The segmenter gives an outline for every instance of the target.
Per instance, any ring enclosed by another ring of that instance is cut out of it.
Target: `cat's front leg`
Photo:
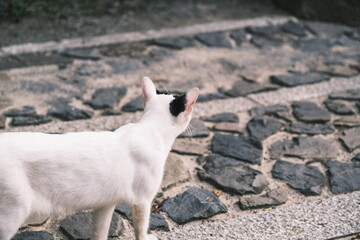
[[[115,206],[107,206],[94,210],[93,217],[93,223],[92,240],[104,240],[108,239],[108,234]]]
[[[158,239],[156,237],[152,235],[148,235],[147,232],[149,224],[150,214],[150,204],[146,203],[147,204],[140,204],[132,205],[132,214],[133,222],[135,233],[136,240],[154,240]]]

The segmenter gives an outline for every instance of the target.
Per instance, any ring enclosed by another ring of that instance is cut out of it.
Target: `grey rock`
[[[192,119],[189,124],[188,129],[190,129],[191,130],[186,130],[178,137],[182,138],[187,137],[199,138],[208,137],[210,133],[209,129],[199,120],[197,119]]]
[[[211,144],[211,148],[212,152],[220,154],[224,156],[231,157],[247,162],[254,164],[259,164],[259,166],[261,162],[262,150],[263,149],[262,144],[258,139],[252,137],[238,136],[226,135],[216,134],[213,138]]]
[[[278,47],[282,45],[283,44],[283,40],[279,38],[269,38],[258,36],[253,36],[250,41],[253,45],[259,48],[274,47]]]
[[[95,77],[101,77],[105,76],[106,71],[103,65],[97,62],[89,61],[85,63],[84,63],[77,68],[76,71],[77,75],[86,77],[90,76]]]
[[[330,113],[323,109],[319,107],[314,103],[310,102],[294,102],[292,105],[293,109],[293,113],[295,117],[299,120],[304,122],[317,123],[324,123],[330,121],[331,119]]]
[[[75,240],[90,239],[92,230],[92,213],[88,212],[81,212],[70,216],[64,219],[60,223],[60,229],[65,235],[71,239]],[[124,228],[123,222],[118,213],[114,213],[112,217],[112,221],[110,227],[108,235],[110,237],[116,237],[120,236],[123,232]]]
[[[252,27],[254,26],[246,27],[246,31],[250,33],[258,35],[267,37],[271,37],[279,31],[279,26],[269,25],[268,26]]]
[[[360,164],[356,163],[346,163],[335,161],[331,161],[324,164],[328,168],[328,172],[330,176],[330,188],[332,193],[337,194],[350,192],[360,190]]]
[[[360,153],[357,153],[351,160],[354,162],[359,162],[360,164]]]
[[[62,120],[67,121],[83,119],[88,119],[92,117],[92,112],[87,110],[76,108],[67,104],[55,104],[57,105],[53,105],[48,111],[47,114],[53,117],[58,118]]]
[[[171,151],[179,154],[186,155],[202,155],[206,153],[207,152],[207,148],[206,145],[201,144],[185,139],[176,139],[172,147]]]
[[[216,131],[228,132],[233,133],[237,133],[241,134],[241,129],[239,124],[237,123],[232,123],[222,122],[224,123],[220,123],[214,124],[214,125],[212,129]]]
[[[0,129],[5,129],[6,125],[6,117],[1,115],[0,116]]]
[[[204,118],[204,121],[211,122],[219,123],[220,122],[239,122],[239,119],[237,115],[233,113],[218,113],[220,114],[215,114],[209,117]]]
[[[232,46],[229,40],[223,33],[219,32],[212,32],[210,33],[202,33],[195,35],[195,38],[199,41],[207,46],[211,47],[215,47],[232,48]]]
[[[344,46],[352,48],[355,47],[360,47],[360,41],[353,38],[351,38],[347,36],[341,36],[337,41],[338,44]]]
[[[296,123],[298,124],[292,124],[285,128],[285,132],[286,131],[290,133],[301,134],[313,135],[317,135],[320,134],[325,135],[333,133],[335,129],[334,128],[332,125],[309,125],[301,123]]]
[[[328,64],[326,65],[322,65],[318,66],[314,69],[315,71],[324,73],[328,74],[332,76],[337,76],[348,77],[357,75],[360,72],[355,68],[354,68],[350,65],[332,64]]]
[[[278,141],[273,144],[270,149],[270,157],[273,159],[279,159],[282,157],[297,157],[303,159],[315,160],[319,160],[324,161],[334,159],[338,156],[338,151],[336,147],[332,145],[329,141],[322,139],[318,138],[306,137],[295,137],[291,140],[286,139]]]
[[[114,73],[119,74],[125,74],[136,71],[137,70],[140,68],[140,62],[137,60],[126,57],[121,57],[116,59],[108,60],[106,63],[112,68]]]
[[[132,220],[132,216],[131,209],[129,205],[125,203],[122,203],[118,205],[115,208],[115,212],[116,212],[123,216],[129,220]]]
[[[35,125],[44,124],[50,122],[51,122],[52,119],[48,116],[40,115],[33,115],[31,116],[18,116],[13,118],[10,123],[13,126],[22,126]]]
[[[272,116],[273,116],[280,112],[289,112],[290,110],[287,106],[283,105],[282,105],[276,104],[278,105],[274,105],[266,107],[256,107],[251,109],[250,112],[251,116],[267,115]]]
[[[159,230],[170,231],[169,226],[165,218],[160,214],[155,213],[151,213],[150,217],[149,230]]]
[[[193,38],[189,37],[181,36],[183,37],[171,38],[164,38],[156,39],[152,42],[156,45],[163,47],[172,48],[170,49],[175,49],[179,50],[184,48],[196,46]]]
[[[123,106],[121,110],[125,112],[132,112],[141,111],[145,108],[143,108],[142,96],[139,96],[131,100]]]
[[[237,46],[240,46],[242,42],[246,41],[247,40],[247,36],[246,36],[247,34],[245,30],[243,29],[237,29],[230,32],[230,37],[235,41]]]
[[[162,211],[164,211],[168,214],[171,219],[180,224],[199,219],[205,219],[217,214],[227,212],[227,208],[219,199],[215,194],[205,189],[198,188],[192,187],[183,193],[173,198],[168,198],[163,202]]]
[[[292,46],[296,49],[306,53],[313,53],[326,52],[330,51],[334,44],[327,39],[322,39],[315,38],[311,39],[298,39],[293,42]]]
[[[352,128],[354,129],[349,129],[344,131],[340,137],[340,139],[344,144],[347,149],[347,150],[351,152],[360,147],[360,128]]]
[[[326,37],[334,38],[342,35],[346,32],[350,31],[351,29],[350,27],[343,25],[331,23],[321,22],[310,21],[306,22],[306,25],[310,30],[312,32],[319,36]]]
[[[161,189],[164,191],[169,189],[181,183],[189,181],[191,179],[189,171],[184,162],[181,156],[173,153],[170,153],[165,164],[162,182],[161,183]]]
[[[247,95],[251,93],[263,92],[264,91],[276,90],[278,88],[275,86],[267,85],[263,85],[256,82],[254,82],[246,81],[242,79],[237,81],[233,84],[232,88],[227,91],[225,91],[225,94],[232,97],[238,97]]]
[[[333,93],[332,92],[329,96],[330,99],[340,99],[352,101],[359,101],[360,99],[360,89],[349,89],[351,90],[344,91]]]
[[[231,61],[224,59],[220,59],[219,62],[222,67],[226,73],[231,74],[240,68],[237,64]]]
[[[263,140],[277,132],[282,128],[282,124],[278,120],[267,117],[255,116],[257,117],[252,118],[247,124],[247,128],[251,136],[255,137],[260,140]]]
[[[104,109],[101,114],[103,116],[112,116],[121,115],[121,111],[112,109]]]
[[[285,32],[293,34],[297,36],[302,37],[306,36],[307,34],[306,30],[299,24],[292,21],[289,21],[287,22],[281,26],[281,29]]]
[[[287,181],[287,184],[292,188],[299,191],[303,194],[307,196],[314,195],[321,195],[321,190],[325,183],[324,177],[317,167],[310,166],[303,164],[296,164],[289,162],[278,160],[274,165],[271,172],[273,177],[276,178]]]
[[[127,91],[126,87],[117,88],[113,87],[115,88],[103,88],[97,89],[93,95],[91,100],[85,101],[85,104],[90,105],[92,108],[97,109],[114,108],[112,107],[122,99],[125,95]]]
[[[268,207],[280,205],[286,203],[286,202],[288,198],[285,190],[277,189],[273,189],[266,193],[267,194],[260,195],[244,196],[240,197],[239,203],[239,207],[243,210],[255,209],[260,208],[266,208]]]
[[[334,113],[341,115],[350,115],[354,114],[354,111],[349,107],[345,104],[341,102],[333,101],[329,100],[325,100],[327,101],[324,101],[324,104],[328,110]]]
[[[27,232],[22,232],[15,235],[11,240],[53,240],[54,238],[52,234],[48,232],[44,231],[25,231]]]
[[[60,54],[65,56],[68,57],[80,59],[91,60],[99,60],[101,59],[101,55],[99,50],[97,49],[86,48],[84,49],[68,49],[61,51],[60,50]]]
[[[330,78],[327,74],[312,72],[308,72],[306,73],[298,73],[290,75],[278,75],[270,76],[270,78],[271,82],[277,84],[288,87],[293,87],[301,85],[319,82],[327,80],[331,79]]]
[[[269,184],[262,172],[255,170],[236,160],[232,158],[221,157],[221,156],[212,155],[205,157],[206,158],[201,160],[206,162],[203,167],[205,171],[199,170],[198,175],[201,180],[206,181],[218,188],[226,192],[233,194],[238,194],[242,195],[247,194],[258,194],[262,192]]]
[[[333,123],[336,127],[343,128],[360,127],[360,117],[358,116],[341,116],[343,117],[339,117],[335,119],[334,119]]]
[[[206,94],[200,94],[197,100],[198,103],[203,102],[211,101],[214,100],[224,99],[228,98],[224,95],[220,93],[208,93]]]
[[[7,111],[3,113],[3,115],[9,117],[26,116],[33,116],[37,114],[35,108],[32,106],[24,106],[20,109],[18,109],[14,108]]]

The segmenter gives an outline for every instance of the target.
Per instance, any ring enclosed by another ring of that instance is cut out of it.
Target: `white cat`
[[[175,138],[186,129],[191,118],[193,107],[199,93],[197,88],[192,89],[182,96],[174,96],[157,92],[155,86],[149,78],[144,77],[142,87],[142,96],[145,107],[141,120],[137,123],[131,123],[121,127],[113,132],[86,132],[59,134],[29,133],[6,133],[0,134],[0,240],[9,240],[29,217],[36,215],[67,214],[86,209],[94,209],[92,239],[101,240],[107,239],[108,231],[115,205],[125,202],[131,206],[136,239],[143,240],[154,237],[147,234],[150,213],[151,203],[160,185],[163,173],[164,164]]]

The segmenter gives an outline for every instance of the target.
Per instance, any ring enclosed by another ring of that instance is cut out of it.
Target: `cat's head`
[[[142,84],[142,99],[145,106],[144,113],[144,117],[151,118],[159,122],[165,126],[171,126],[179,130],[179,134],[186,129],[191,119],[191,116],[193,111],[193,107],[198,97],[199,93],[199,88],[193,88],[188,91],[182,95],[173,95],[168,93],[164,93],[157,91],[155,86],[152,81],[148,77],[144,77]]]

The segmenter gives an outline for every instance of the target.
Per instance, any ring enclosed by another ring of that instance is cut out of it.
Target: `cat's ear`
[[[144,77],[142,83],[142,99],[143,103],[147,102],[149,99],[156,95],[156,88],[154,84],[153,83],[150,78],[146,77]]]
[[[199,89],[197,88],[191,88],[186,94],[185,114],[188,115],[192,113],[193,107],[199,95]]]

